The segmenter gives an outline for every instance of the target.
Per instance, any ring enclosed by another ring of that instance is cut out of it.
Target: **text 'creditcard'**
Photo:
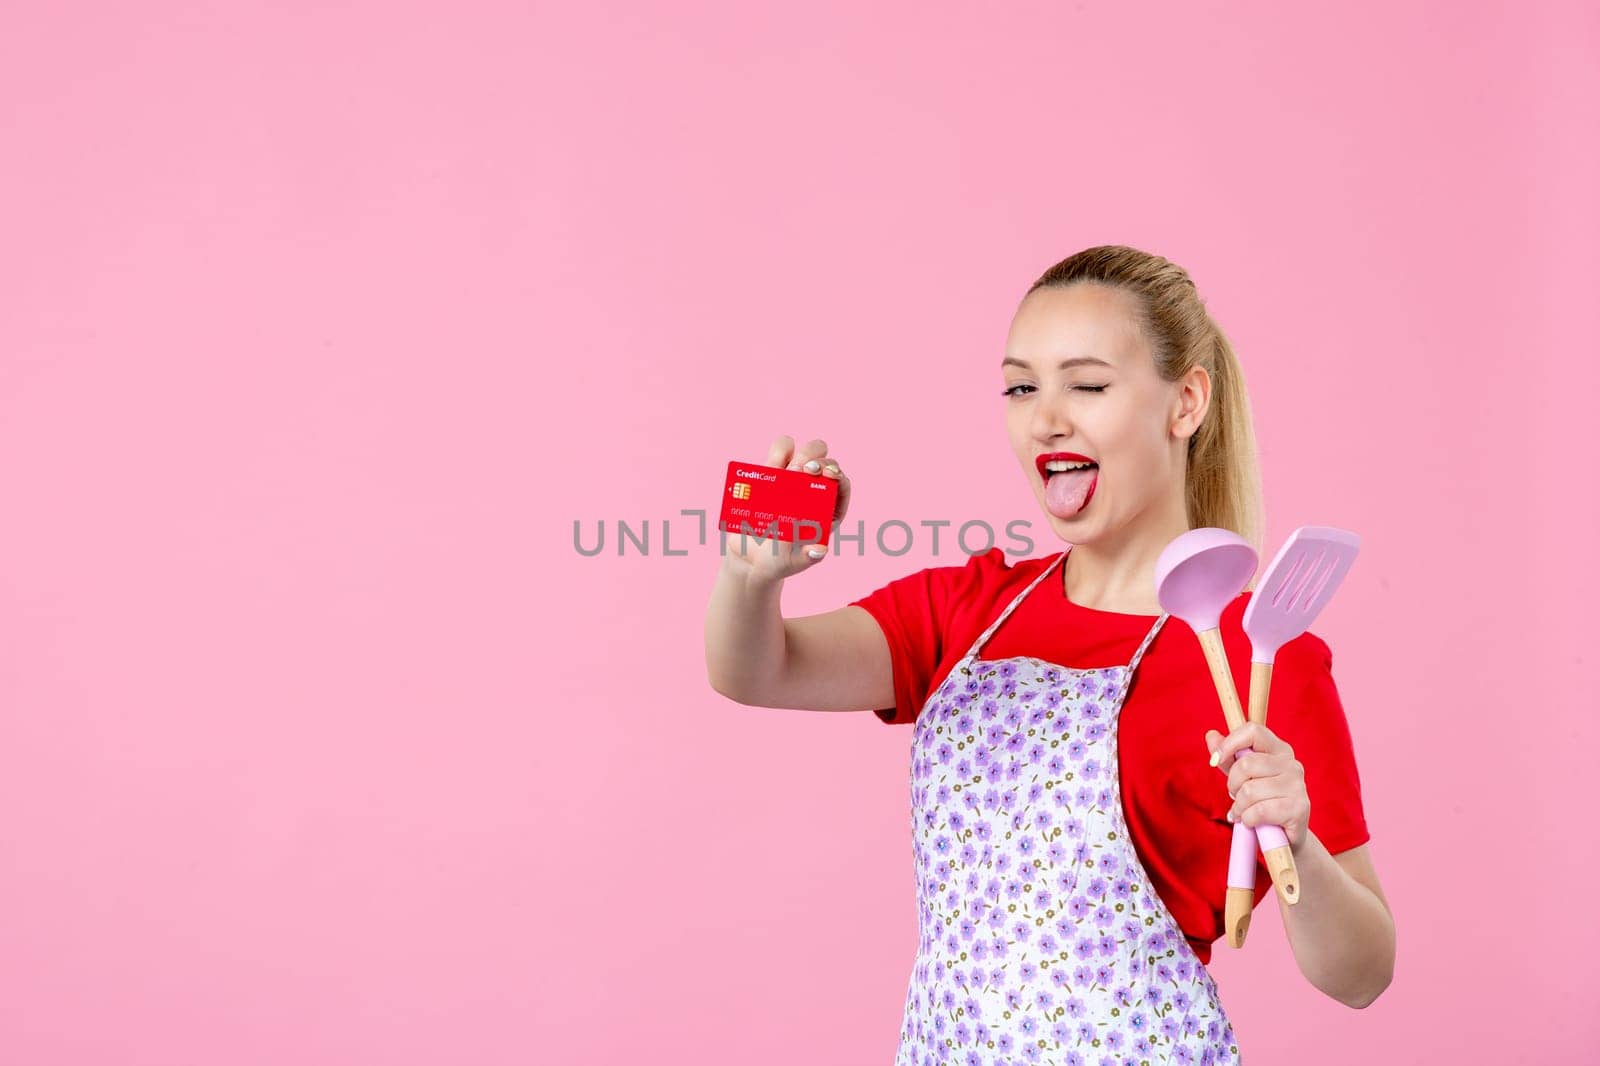
[[[830,535],[839,487],[837,478],[756,464],[735,461],[728,464],[718,529],[736,535],[744,531],[751,537],[826,545]]]

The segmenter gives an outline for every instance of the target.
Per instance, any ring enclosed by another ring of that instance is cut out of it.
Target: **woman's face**
[[[1108,286],[1083,282],[1066,288],[1039,288],[1024,299],[1011,324],[1002,365],[1009,436],[1036,497],[1061,539],[1072,544],[1088,543],[1129,525],[1147,512],[1159,522],[1185,522],[1183,483],[1187,439],[1201,423],[1209,394],[1209,378],[1198,367],[1178,383],[1160,379],[1147,343],[1137,328],[1132,295]],[[1055,453],[1096,464],[1088,469],[1053,474],[1040,464]]]

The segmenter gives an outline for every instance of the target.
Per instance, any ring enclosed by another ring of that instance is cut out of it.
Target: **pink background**
[[[1592,4],[1369,4],[1284,13],[1277,4],[684,6],[364,4],[32,5],[9,12],[0,44],[3,311],[0,334],[0,1059],[21,1064],[891,1062],[916,938],[906,784],[909,731],[870,716],[742,708],[708,689],[700,628],[718,557],[680,509],[714,507],[727,460],[761,460],[774,435],[823,436],[851,475],[870,540],[789,583],[785,613],[818,613],[922,566],[964,563],[949,534],[891,558],[869,543],[880,521],[1030,520],[1036,555],[1058,550],[1007,446],[997,363],[1015,301],[1044,267],[1091,243],[1132,243],[1188,266],[1243,359],[1264,454],[1270,547],[1299,523],[1343,524],[1363,534],[1364,554],[1320,624],[1352,722],[1377,864],[1399,920],[1397,979],[1368,1011],[1344,1009],[1301,979],[1268,902],[1243,953],[1219,945],[1213,966],[1250,1062],[1564,1061],[1596,1039],[1593,618],[1600,522],[1589,450],[1596,425],[1600,18]],[[650,556],[615,554],[616,520],[651,524]],[[607,552],[585,559],[572,540],[605,519]]]

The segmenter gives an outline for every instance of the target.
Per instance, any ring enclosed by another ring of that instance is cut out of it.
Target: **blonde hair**
[[[1124,290],[1136,299],[1139,328],[1149,343],[1158,375],[1168,382],[1176,381],[1196,365],[1203,367],[1211,379],[1210,407],[1201,425],[1188,441],[1185,494],[1187,515],[1191,528],[1210,526],[1230,529],[1261,552],[1263,509],[1258,460],[1245,381],[1231,344],[1207,311],[1187,271],[1166,259],[1128,246],[1106,245],[1087,248],[1050,267],[1027,291],[1094,282]]]

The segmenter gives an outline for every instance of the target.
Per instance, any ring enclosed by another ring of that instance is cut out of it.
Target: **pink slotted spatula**
[[[1332,526],[1301,526],[1293,531],[1267,567],[1243,614],[1242,627],[1252,642],[1252,665],[1249,692],[1249,721],[1265,724],[1273,666],[1277,649],[1305,632],[1335,593],[1359,551],[1360,537],[1350,531]],[[1242,823],[1234,824],[1225,910],[1225,930],[1230,946],[1237,948],[1243,945],[1253,909],[1257,844],[1265,854],[1284,835],[1278,827],[1263,826],[1253,830]]]

